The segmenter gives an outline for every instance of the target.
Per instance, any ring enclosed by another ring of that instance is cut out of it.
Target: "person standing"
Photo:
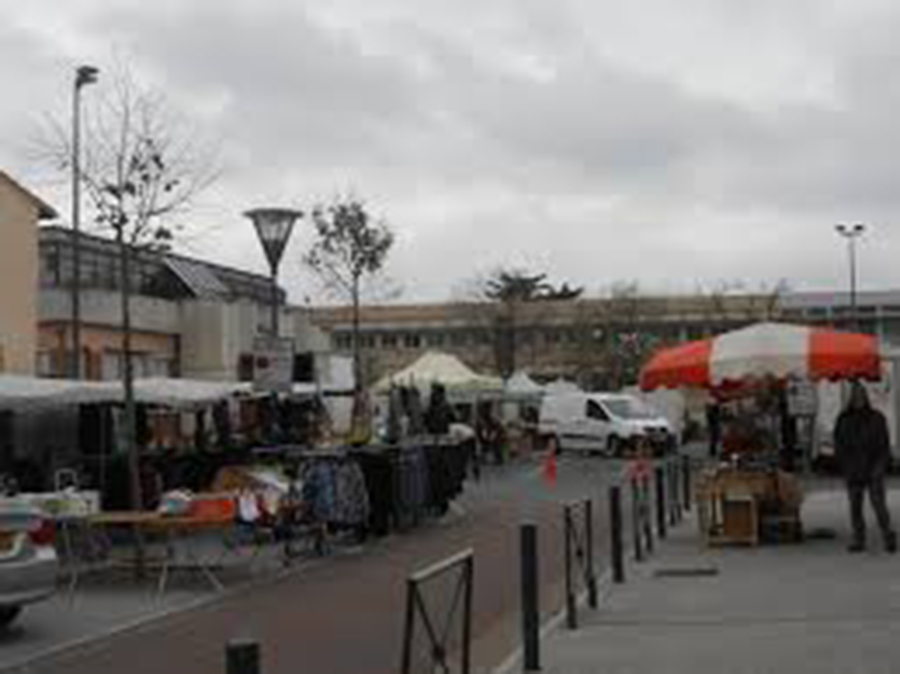
[[[837,461],[846,481],[849,501],[853,540],[849,548],[849,552],[863,552],[866,546],[866,527],[863,509],[863,501],[866,490],[883,536],[885,549],[892,554],[897,550],[897,541],[887,504],[884,480],[891,463],[890,442],[886,420],[883,414],[871,406],[866,389],[858,382],[853,382],[848,404],[838,417],[835,429],[835,448]]]

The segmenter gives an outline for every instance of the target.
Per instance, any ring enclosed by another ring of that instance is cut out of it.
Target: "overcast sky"
[[[839,221],[864,221],[872,226],[859,252],[863,288],[900,287],[900,75],[900,4],[889,0],[377,0],[153,0],[31,0],[5,1],[0,29],[0,164],[67,213],[69,202],[64,180],[36,160],[29,144],[46,114],[67,118],[73,67],[87,62],[108,70],[124,60],[141,84],[165,90],[169,103],[220,144],[223,178],[192,212],[182,250],[261,272],[264,260],[242,211],[257,204],[304,206],[351,189],[391,223],[399,235],[389,274],[404,287],[403,300],[444,300],[474,275],[499,265],[525,266],[598,290],[618,280],[638,280],[646,290],[690,291],[698,285],[741,280],[751,289],[785,279],[798,289],[832,289],[846,286],[846,250],[832,228]],[[301,223],[284,266],[295,300],[321,297],[296,262],[311,237]],[[103,86],[85,91],[86,101]]]

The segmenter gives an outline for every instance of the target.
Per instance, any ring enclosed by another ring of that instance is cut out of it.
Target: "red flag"
[[[555,485],[557,476],[557,465],[556,460],[557,448],[555,440],[551,440],[548,444],[548,449],[544,458],[543,465],[543,478],[546,483],[551,486]]]

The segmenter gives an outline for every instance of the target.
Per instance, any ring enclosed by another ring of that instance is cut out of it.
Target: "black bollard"
[[[666,491],[664,466],[657,466],[655,470],[656,500],[657,531],[659,539],[662,540],[666,538],[667,532]]]
[[[623,542],[623,529],[621,499],[621,490],[619,486],[612,486],[609,490],[610,514],[611,540],[611,556],[613,580],[616,583],[623,583],[625,579]]]
[[[640,562],[644,560],[643,540],[644,532],[640,487],[637,477],[632,477],[630,481],[632,508],[632,521],[633,537],[635,561]]]
[[[650,501],[650,478],[648,474],[644,474],[641,479],[640,487],[641,493],[641,503],[640,507],[642,524],[645,536],[645,543],[646,551],[648,555],[652,554],[654,549],[654,542]]]
[[[690,512],[692,505],[692,497],[691,490],[692,486],[691,479],[691,466],[690,457],[685,455],[681,457],[682,459],[682,478],[683,482],[682,486],[685,511]]]
[[[540,671],[540,654],[539,633],[540,627],[537,528],[534,523],[521,524],[520,532],[521,594],[522,626],[523,654],[524,672],[533,672]]]
[[[564,512],[564,573],[566,618],[567,628],[573,630],[577,628],[577,610],[574,583],[574,577],[572,548],[573,528],[574,524],[572,514],[572,509],[570,505],[566,505],[563,510]]]
[[[588,600],[588,605],[595,610],[598,606],[598,591],[594,560],[593,517],[592,499],[586,499],[584,503],[584,507],[586,550],[587,578]]]
[[[674,527],[680,522],[680,503],[678,491],[679,480],[677,474],[677,465],[671,461],[667,461],[667,467],[669,479],[668,488],[669,486],[669,497],[670,525]]]
[[[260,661],[260,648],[258,643],[254,641],[244,640],[235,640],[229,642],[226,647],[226,674],[260,674],[261,670]]]

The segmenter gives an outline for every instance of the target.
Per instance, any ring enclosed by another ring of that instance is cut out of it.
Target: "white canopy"
[[[559,378],[546,385],[545,392],[549,395],[555,395],[580,392],[582,389],[575,383],[562,378]]]
[[[110,397],[110,393],[104,384],[97,382],[86,382],[71,380],[39,378],[15,375],[0,375],[0,409],[17,410],[107,401]]]
[[[210,404],[237,394],[249,394],[253,389],[249,382],[209,381],[156,377],[136,379],[134,384],[135,400],[140,403],[173,406],[197,406]],[[109,382],[121,398],[122,382]]]
[[[536,382],[524,371],[516,371],[505,383],[505,393],[509,395],[518,396],[539,396],[544,394],[545,388]]]
[[[449,390],[464,391],[502,391],[502,381],[498,378],[478,374],[453,355],[440,352],[429,351],[408,367],[381,379],[373,388],[377,391],[387,391],[392,385],[415,386],[421,388],[428,388],[434,383],[440,383]]]
[[[108,381],[100,382],[37,378],[24,376],[0,375],[0,409],[17,410],[95,403],[121,403],[125,397],[121,381]],[[252,392],[250,383],[191,380],[168,378],[137,378],[134,383],[135,399],[138,403],[172,406],[196,406],[210,404],[236,394]]]

